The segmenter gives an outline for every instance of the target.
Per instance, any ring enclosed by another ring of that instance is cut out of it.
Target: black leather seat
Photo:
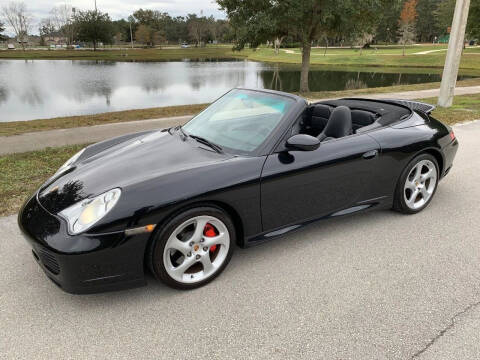
[[[352,125],[352,121],[351,110],[346,106],[337,106],[332,112],[326,126],[322,132],[318,137],[319,140],[322,141],[339,138],[353,134]]]
[[[367,111],[361,110],[351,110],[353,132],[356,133],[356,131],[360,128],[370,125],[375,121],[376,117],[373,113]]]
[[[331,110],[329,106],[321,104],[316,104],[316,105],[312,107],[311,120],[310,125],[313,131],[317,131],[316,135],[317,134],[319,134],[325,127],[329,119],[331,114]]]

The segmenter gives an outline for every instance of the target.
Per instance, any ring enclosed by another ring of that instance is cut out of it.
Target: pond
[[[193,60],[158,62],[119,62],[68,60],[0,60],[0,122],[97,113],[132,109],[210,102],[233,87],[271,88],[286,91],[297,91],[300,77],[300,67],[239,60],[217,59],[215,60]],[[328,70],[313,66],[310,75],[310,87],[312,91],[338,90],[440,81],[440,75],[436,73],[381,72],[363,71]]]

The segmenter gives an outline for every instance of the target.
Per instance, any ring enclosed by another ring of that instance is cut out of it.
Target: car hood
[[[43,207],[51,213],[57,213],[79,201],[89,197],[95,196],[114,188],[121,188],[122,192],[132,185],[137,184],[177,172],[187,171],[196,168],[227,160],[233,156],[215,152],[190,138],[183,139],[177,134],[171,134],[167,131],[157,131],[131,138],[119,143],[114,141],[112,146],[102,146],[100,151],[96,152],[89,148],[83,153],[88,153],[88,157],[83,156],[75,163],[73,168],[60,175],[55,176],[45,183],[39,191],[38,198]]]

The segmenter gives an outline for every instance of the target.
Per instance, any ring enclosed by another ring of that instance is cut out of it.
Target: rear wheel
[[[211,207],[204,207],[189,210],[175,217],[165,225],[161,231],[156,234],[150,250],[150,267],[155,276],[169,286],[181,289],[190,289],[202,286],[212,280],[221,273],[228,263],[233,253],[235,241],[235,233],[233,223],[227,214],[219,208]]]
[[[431,201],[435,193],[438,183],[438,164],[435,158],[429,154],[421,154],[412,160],[403,171],[397,185],[394,202],[394,209],[401,212],[409,214],[414,214],[424,209]]]

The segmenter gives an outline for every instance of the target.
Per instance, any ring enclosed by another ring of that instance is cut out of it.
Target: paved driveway
[[[426,211],[414,216],[407,216],[388,211],[381,211],[321,222],[265,245],[245,250],[238,249],[225,273],[207,287],[188,292],[174,291],[150,280],[147,287],[121,292],[82,296],[65,294],[48,281],[32,258],[29,247],[19,235],[14,217],[0,218],[0,358],[41,358],[114,359],[118,358],[161,359],[406,359],[416,356],[431,359],[454,358],[478,358],[480,353],[480,225],[480,122],[455,127],[461,145],[453,170],[441,184],[434,200]]]

